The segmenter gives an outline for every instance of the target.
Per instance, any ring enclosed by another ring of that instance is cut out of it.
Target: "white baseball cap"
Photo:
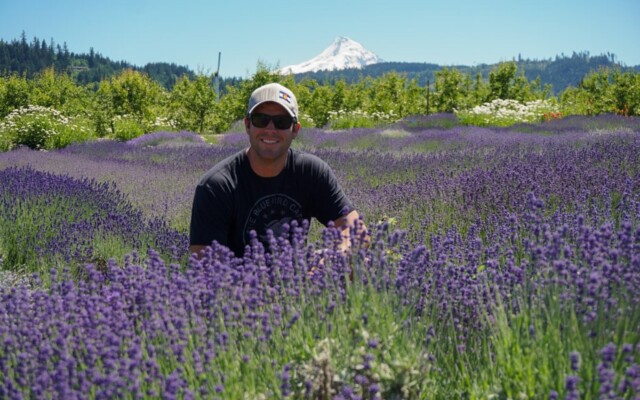
[[[291,116],[297,119],[298,113],[298,107],[297,100],[293,92],[284,86],[278,83],[270,83],[260,87],[253,91],[248,103],[248,114],[251,114],[254,109],[265,102],[274,102],[279,104],[287,110]]]

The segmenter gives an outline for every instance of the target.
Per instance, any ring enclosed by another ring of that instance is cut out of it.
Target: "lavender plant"
[[[11,167],[0,171],[0,180],[3,184],[0,196],[1,245],[5,267],[23,269],[30,273],[45,270],[54,264],[68,265],[72,263],[77,266],[90,262],[105,265],[108,258],[122,256],[134,249],[144,250],[152,245],[177,258],[186,254],[186,235],[169,228],[165,221],[159,219],[145,220],[140,212],[132,207],[126,197],[111,184],[106,183],[100,184],[87,178],[80,180],[26,168]]]
[[[640,289],[640,148],[638,120],[606,116],[504,128],[422,128],[419,123],[397,126],[398,135],[387,130],[309,131],[297,145],[327,160],[372,229],[369,247],[352,231],[354,247],[349,255],[337,251],[338,233],[332,229],[293,225],[283,237],[272,237],[267,250],[255,240],[245,258],[236,258],[226,249],[214,244],[201,260],[171,260],[165,253],[170,244],[136,246],[115,234],[123,249],[140,249],[123,256],[87,264],[81,279],[53,264],[50,272],[42,268],[38,279],[52,283],[0,290],[0,396],[8,398],[307,398],[311,399],[488,398],[634,398],[639,395]],[[56,231],[60,218],[47,225],[32,209],[56,197],[60,208],[77,192],[46,191],[47,182],[74,182],[93,206],[81,209],[89,215],[104,209],[147,228],[150,221],[161,216],[175,228],[151,232],[186,232],[187,205],[169,205],[168,199],[188,198],[199,175],[215,162],[245,145],[243,133],[228,135],[217,146],[169,137],[145,143],[104,142],[72,146],[58,152],[39,153],[22,149],[0,155],[4,186],[22,171],[47,178],[33,185],[25,176],[3,200],[0,217],[18,212],[14,200],[44,192],[42,203],[23,202],[23,212],[43,231]],[[128,195],[116,201],[94,200],[99,181]],[[83,173],[97,180],[81,186]],[[27,254],[33,243],[25,241],[19,248]],[[382,147],[362,149],[366,141]],[[56,232],[73,233],[75,226]]]

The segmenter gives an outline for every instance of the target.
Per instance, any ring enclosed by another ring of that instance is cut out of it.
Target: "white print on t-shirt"
[[[267,229],[271,229],[275,237],[279,237],[283,232],[282,228],[285,224],[289,224],[294,219],[300,221],[303,219],[302,207],[295,199],[283,194],[273,194],[261,198],[256,201],[248,214],[243,233],[244,243],[248,244],[249,232],[255,230],[260,241],[264,243],[267,241]]]

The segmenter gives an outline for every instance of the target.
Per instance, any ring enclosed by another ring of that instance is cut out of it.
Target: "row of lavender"
[[[336,232],[324,231],[307,244],[299,227],[291,227],[293,240],[274,238],[267,254],[256,244],[243,260],[233,260],[224,249],[214,248],[203,261],[168,263],[171,255],[179,261],[190,194],[197,177],[218,159],[244,145],[240,136],[228,135],[224,144],[211,147],[192,141],[179,147],[171,139],[123,145],[109,142],[73,147],[61,152],[39,153],[21,150],[0,156],[0,168],[28,164],[33,169],[5,168],[2,183],[18,182],[3,191],[0,218],[15,227],[26,219],[46,233],[21,243],[21,235],[14,235],[17,249],[49,248],[53,253],[35,257],[43,262],[55,254],[70,254],[64,245],[44,245],[45,238],[78,237],[73,248],[87,258],[96,240],[81,242],[80,237],[110,237],[123,242],[118,249],[156,247],[141,258],[137,254],[83,268],[82,279],[52,269],[50,287],[18,288],[3,293],[0,308],[0,383],[3,397],[111,398],[116,397],[325,398],[571,397],[634,397],[640,393],[639,353],[640,247],[640,138],[636,120],[625,120],[625,129],[585,129],[584,123],[607,124],[602,120],[576,120],[569,128],[549,125],[525,129],[543,129],[553,135],[484,129],[428,130],[403,127],[401,134],[376,131],[337,133],[307,132],[300,145],[328,160],[373,229],[373,246],[357,249],[347,258],[333,251]],[[385,152],[358,148],[364,143],[385,146]],[[322,254],[325,268],[308,272]],[[39,222],[35,208],[52,210]],[[66,210],[67,225],[53,210]],[[2,242],[4,255],[12,243]],[[35,171],[55,171],[56,176]],[[114,187],[97,181],[116,182]]]

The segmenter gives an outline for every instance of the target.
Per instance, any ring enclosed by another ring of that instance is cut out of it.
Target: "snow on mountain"
[[[316,57],[302,63],[281,68],[280,72],[284,74],[295,74],[307,72],[314,72],[324,70],[338,70],[350,68],[361,68],[368,65],[384,61],[374,53],[366,49],[359,43],[346,37],[339,36],[334,40],[332,44]]]

